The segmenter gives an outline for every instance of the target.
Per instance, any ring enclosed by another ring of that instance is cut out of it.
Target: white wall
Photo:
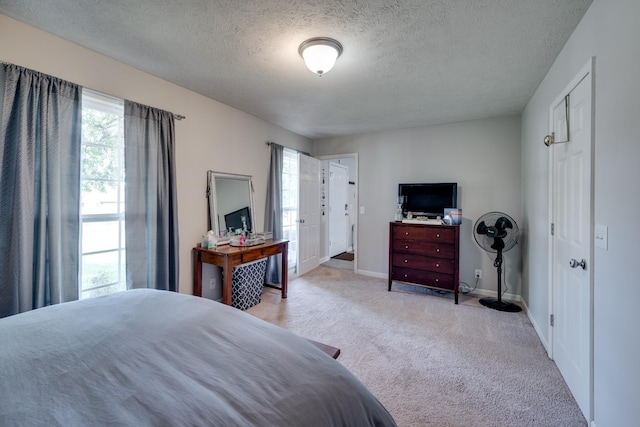
[[[548,311],[547,257],[548,239],[548,152],[541,140],[548,132],[548,109],[551,102],[590,58],[595,55],[595,122],[594,221],[609,226],[609,250],[596,248],[594,255],[594,420],[598,427],[636,425],[640,419],[640,364],[640,339],[637,331],[640,324],[640,311],[637,307],[640,300],[638,245],[640,241],[640,228],[636,224],[636,213],[640,211],[640,192],[637,187],[640,177],[640,50],[637,45],[640,38],[640,2],[636,0],[595,0],[563,49],[527,106],[522,118],[523,218],[528,237],[523,248],[523,297],[545,340]]]
[[[270,149],[264,142],[274,141],[282,145],[303,151],[311,151],[312,141],[235,109],[71,43],[4,16],[0,14],[0,60],[40,71],[110,95],[131,100],[186,116],[186,120],[176,121],[176,162],[179,229],[180,279],[180,292],[192,294],[192,272],[191,249],[199,242],[207,227],[205,194],[206,186],[206,173],[207,169],[253,176],[255,187],[255,218],[260,230],[263,224]]]
[[[460,280],[474,285],[473,273],[476,268],[482,268],[484,275],[477,288],[494,296],[497,285],[496,271],[492,264],[494,257],[478,248],[472,236],[472,225],[479,216],[492,210],[506,212],[519,222],[521,217],[520,190],[520,117],[504,117],[494,119],[480,120],[318,140],[314,142],[314,155],[338,155],[346,153],[358,153],[358,186],[359,206],[365,207],[365,213],[358,216],[358,235],[357,248],[358,269],[360,273],[386,278],[388,273],[388,244],[389,224],[394,218],[398,185],[402,182],[458,182],[459,204],[463,213],[463,223],[461,227]],[[517,245],[513,250],[505,253],[508,293],[520,295],[520,251]]]

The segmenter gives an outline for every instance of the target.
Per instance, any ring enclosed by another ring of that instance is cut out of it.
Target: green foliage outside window
[[[82,172],[82,192],[89,193],[95,190],[103,193],[110,189],[114,189],[118,184],[118,180],[123,172],[119,166],[119,131],[121,127],[120,122],[121,118],[114,114],[88,109],[83,109],[82,129],[83,149]]]

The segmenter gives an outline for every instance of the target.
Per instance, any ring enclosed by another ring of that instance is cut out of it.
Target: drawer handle
[[[406,234],[408,237],[409,233],[410,232],[405,232],[405,236]]]
[[[406,263],[408,263],[408,260],[406,259],[403,261]]]
[[[410,247],[407,245],[406,244],[405,249],[408,249]]]
[[[436,237],[439,238],[440,236],[440,234],[437,234]]]
[[[404,274],[404,277],[406,278],[409,276],[406,274]]]
[[[439,247],[438,249],[437,247],[436,252],[438,252],[439,254],[440,250]]]
[[[435,281],[437,284],[439,281],[439,279],[436,278]]]
[[[437,265],[436,263],[436,267],[439,268],[440,266],[439,262]]]

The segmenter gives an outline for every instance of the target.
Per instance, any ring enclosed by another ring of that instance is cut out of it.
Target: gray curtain
[[[60,79],[14,65],[5,65],[5,79],[0,142],[0,317],[11,315],[49,305],[78,299],[81,137],[81,87]]]
[[[282,182],[283,160],[283,146],[274,143],[270,143],[270,167],[267,185],[267,197],[266,201],[264,231],[272,232],[274,240],[283,238],[282,227]],[[265,283],[273,285],[281,284],[281,254],[269,257],[267,264]]]
[[[174,291],[178,291],[178,231],[175,162],[175,136],[174,117],[172,113],[125,100],[125,223],[127,288],[151,288]]]

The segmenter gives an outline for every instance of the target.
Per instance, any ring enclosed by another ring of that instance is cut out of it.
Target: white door
[[[583,413],[586,419],[590,420],[591,400],[592,318],[591,314],[592,258],[592,137],[591,132],[592,110],[592,73],[589,67],[585,73],[581,73],[552,107],[552,124],[554,133],[567,142],[551,144],[552,156],[552,213],[553,217],[552,256],[552,356]],[[568,118],[568,136],[566,130],[565,118]]]
[[[298,249],[297,274],[302,275],[315,268],[319,265],[320,238],[320,160],[302,154],[298,154],[299,174],[298,238]]]
[[[331,162],[329,174],[329,256],[332,257],[347,251],[347,232],[349,224],[348,197],[348,167]]]

